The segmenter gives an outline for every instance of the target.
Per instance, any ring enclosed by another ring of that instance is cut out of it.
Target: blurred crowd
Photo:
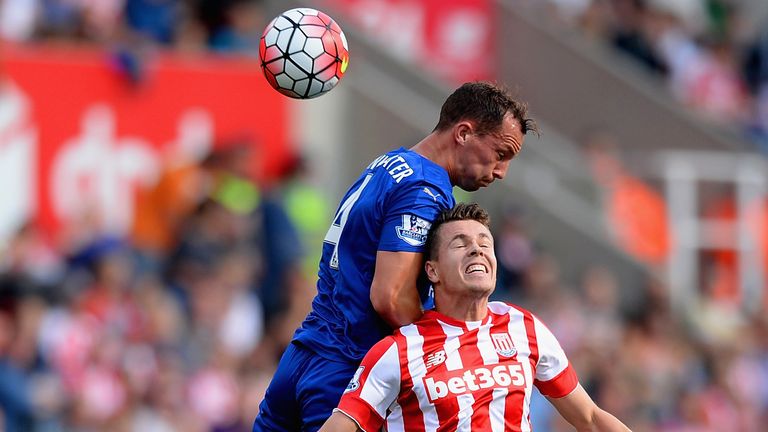
[[[749,0],[548,0],[560,23],[567,27],[580,29],[587,37],[606,42],[651,73],[664,79],[673,95],[681,102],[712,122],[723,125],[735,125],[764,152],[768,152],[768,7],[765,2]]]
[[[626,303],[626,295],[632,281],[622,280],[609,268],[597,262],[581,270],[578,281],[561,277],[561,267],[566,267],[568,256],[537,247],[536,235],[527,227],[534,224],[524,208],[509,202],[493,222],[499,266],[499,284],[493,298],[523,305],[539,316],[556,335],[577,370],[582,384],[601,407],[618,416],[635,432],[671,432],[762,431],[768,423],[768,292],[763,291],[763,301],[751,315],[745,312],[737,272],[740,258],[736,252],[711,246],[697,252],[698,284],[684,311],[672,310],[665,269],[676,239],[668,220],[667,201],[652,183],[638,176],[623,161],[620,142],[609,130],[595,129],[584,135],[582,143],[590,183],[582,193],[593,203],[608,237],[616,247],[645,266],[649,278],[641,283],[640,302]],[[721,192],[702,195],[699,217],[717,221],[723,231],[719,234],[736,238],[736,203],[733,188],[726,185]],[[537,431],[555,432],[572,430],[540,395],[532,401],[531,416]],[[762,270],[768,269],[768,234],[746,220],[746,227],[758,240],[763,255]],[[755,208],[763,220],[768,220],[768,204],[764,196]]]
[[[578,373],[582,384],[601,407],[621,418],[634,432],[755,432],[764,430],[768,420],[768,307],[750,318],[721,308],[707,313],[701,309],[689,317],[678,316],[670,310],[667,288],[662,281],[650,278],[645,285],[641,303],[621,306],[622,283],[611,270],[597,263],[583,270],[580,280],[568,281],[561,278],[559,261],[548,251],[537,250],[535,238],[528,233],[525,210],[511,206],[494,220],[500,283],[491,299],[511,301],[531,310],[544,321],[558,338]],[[573,430],[538,393],[532,402],[531,419],[538,432],[556,432]]]
[[[204,51],[254,53],[258,51],[258,42],[267,18],[262,15],[262,0],[4,0],[0,5],[0,38],[20,42],[38,42],[45,41],[93,44],[112,46],[127,46],[132,48],[151,47],[171,48],[182,51]]]
[[[56,238],[38,230],[33,223],[21,227],[0,254],[0,405],[5,431],[249,431],[276,363],[294,331],[308,311],[314,292],[312,276],[328,219],[326,199],[304,179],[305,168],[299,159],[289,164],[281,181],[267,188],[251,179],[251,153],[254,147],[246,142],[222,146],[199,162],[191,161],[169,165],[154,186],[138,192],[134,228],[124,237],[105,232],[103,222],[87,212],[65,222]]]
[[[193,431],[248,432],[279,356],[310,307],[322,239],[331,217],[330,203],[310,180],[300,158],[286,168],[280,181],[268,185],[251,178],[249,143],[231,143],[200,160],[174,160],[152,187],[138,191],[133,228],[123,237],[103,230],[103,222],[88,212],[64,223],[55,239],[31,223],[22,227],[0,250],[0,406],[4,431]],[[496,299],[512,301],[531,309],[547,323],[562,343],[586,387],[600,406],[617,415],[636,431],[689,432],[760,431],[768,424],[768,307],[750,317],[712,305],[702,305],[695,316],[674,316],[669,308],[668,290],[660,280],[648,280],[643,303],[629,308],[620,304],[621,283],[608,267],[586,268],[580,281],[562,280],[555,252],[537,249],[535,235],[527,229],[525,209],[515,208],[496,216],[494,224],[500,271]],[[768,26],[745,27],[741,2],[724,0],[550,0],[562,21],[611,44],[669,83],[673,95],[714,121],[744,125],[744,130],[768,151]],[[0,38],[16,41],[63,41],[137,47],[167,47],[182,51],[254,52],[265,19],[259,0],[3,0],[0,4]],[[651,267],[662,266],[670,249],[663,202],[657,192],[631,176],[597,137],[588,148],[595,184],[620,247]],[[535,399],[531,414],[537,432],[567,430],[547,403]]]
[[[285,168],[282,179],[267,186],[250,179],[249,145],[238,143],[221,147],[199,161],[189,160],[168,165],[155,185],[138,193],[134,227],[126,237],[104,233],[100,221],[86,213],[64,225],[54,240],[31,224],[21,227],[0,256],[0,403],[5,431],[202,431],[248,431],[280,354],[308,310],[314,291],[314,276],[323,235],[330,216],[327,198],[311,183],[299,158]],[[601,406],[622,418],[634,431],[703,432],[760,431],[768,418],[768,307],[751,317],[717,310],[688,317],[674,316],[670,310],[667,289],[660,280],[648,279],[641,304],[621,305],[621,280],[599,263],[585,269],[579,281],[561,279],[556,251],[539,250],[524,209],[510,203],[493,221],[500,280],[492,299],[511,301],[531,309],[549,325],[574,363],[584,385]],[[538,432],[568,430],[548,403],[537,397],[530,412]]]

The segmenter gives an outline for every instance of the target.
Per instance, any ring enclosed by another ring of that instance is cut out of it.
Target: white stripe
[[[413,390],[417,397],[424,419],[424,424],[426,432],[431,432],[436,431],[439,425],[436,411],[434,406],[430,403],[423,383],[423,379],[426,373],[426,367],[423,360],[424,353],[423,350],[424,337],[420,335],[416,326],[412,324],[405,327],[401,328],[401,332],[406,338],[408,369],[413,382]]]
[[[405,432],[403,415],[401,406],[395,401],[390,408],[390,413],[386,419],[386,430],[389,432]]]
[[[522,432],[530,431],[530,425],[527,416],[528,411],[527,404],[530,400],[530,396],[532,391],[532,381],[530,371],[530,364],[529,357],[531,353],[524,321],[524,317],[523,313],[513,308],[509,309],[510,321],[508,326],[510,335],[513,343],[517,351],[517,361],[521,363],[525,372],[526,383],[524,401],[522,412],[522,417],[520,427]]]
[[[485,365],[490,365],[499,363],[499,357],[497,353],[490,337],[490,329],[493,325],[493,322],[480,327],[478,334],[478,341],[477,346]]]
[[[462,394],[457,397],[459,408],[457,429],[455,430],[458,432],[471,432],[471,423],[472,415],[474,412],[472,406],[475,400],[472,394]]]
[[[488,308],[494,313],[500,315],[508,314],[511,310],[515,309],[507,304],[502,302],[495,301],[488,303]]]
[[[396,400],[400,390],[401,377],[400,374],[400,364],[397,345],[394,341],[389,347],[374,364],[369,372],[368,377],[362,387],[360,394],[360,398],[364,400],[374,408],[378,415],[384,418],[388,409],[392,402]]]
[[[444,349],[447,356],[445,363],[447,370],[452,371],[462,369],[463,365],[459,351],[460,344],[459,337],[464,333],[463,329],[443,322],[439,320],[438,321],[446,335],[446,341],[444,345]]]
[[[489,406],[489,411],[491,427],[492,432],[504,432],[505,428],[505,420],[504,416],[506,397],[508,393],[508,388],[497,388],[492,391],[493,398]]]
[[[554,378],[567,368],[569,363],[567,357],[556,338],[544,324],[534,317],[535,332],[538,345],[539,358],[536,367],[536,372],[537,378],[541,381],[548,381]]]

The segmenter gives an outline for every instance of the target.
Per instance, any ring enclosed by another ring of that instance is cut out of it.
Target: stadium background
[[[768,207],[766,203],[768,126],[768,5],[762,0],[330,0],[305,2],[238,0],[3,0],[0,7],[0,399],[5,431],[248,431],[277,358],[310,305],[319,245],[342,189],[370,159],[390,147],[411,145],[433,128],[441,102],[457,82],[480,78],[507,82],[529,103],[544,132],[531,137],[505,180],[487,190],[458,197],[479,202],[493,211],[501,278],[494,298],[514,301],[535,311],[560,339],[592,397],[636,431],[761,431],[768,422]],[[290,101],[267,88],[254,57],[262,27],[277,13],[297,5],[318,7],[338,19],[350,42],[351,64],[339,87],[316,101]],[[537,397],[531,413],[537,432],[566,430],[547,404]]]

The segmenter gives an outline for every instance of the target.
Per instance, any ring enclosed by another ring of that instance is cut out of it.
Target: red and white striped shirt
[[[529,407],[533,384],[542,394],[556,398],[567,395],[577,387],[578,379],[565,354],[553,334],[529,311],[500,302],[490,302],[488,315],[483,321],[471,322],[458,321],[434,311],[427,311],[418,322],[401,328],[375,345],[366,355],[344,394],[337,409],[352,418],[366,432],[378,431],[386,424],[386,431],[530,431]]]

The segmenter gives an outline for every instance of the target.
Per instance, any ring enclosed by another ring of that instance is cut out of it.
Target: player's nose
[[[507,172],[509,164],[509,161],[504,161],[504,162],[497,164],[493,171],[493,174],[494,178],[501,180],[504,178]]]
[[[477,241],[474,241],[469,249],[470,256],[483,256],[484,254],[483,249]]]

